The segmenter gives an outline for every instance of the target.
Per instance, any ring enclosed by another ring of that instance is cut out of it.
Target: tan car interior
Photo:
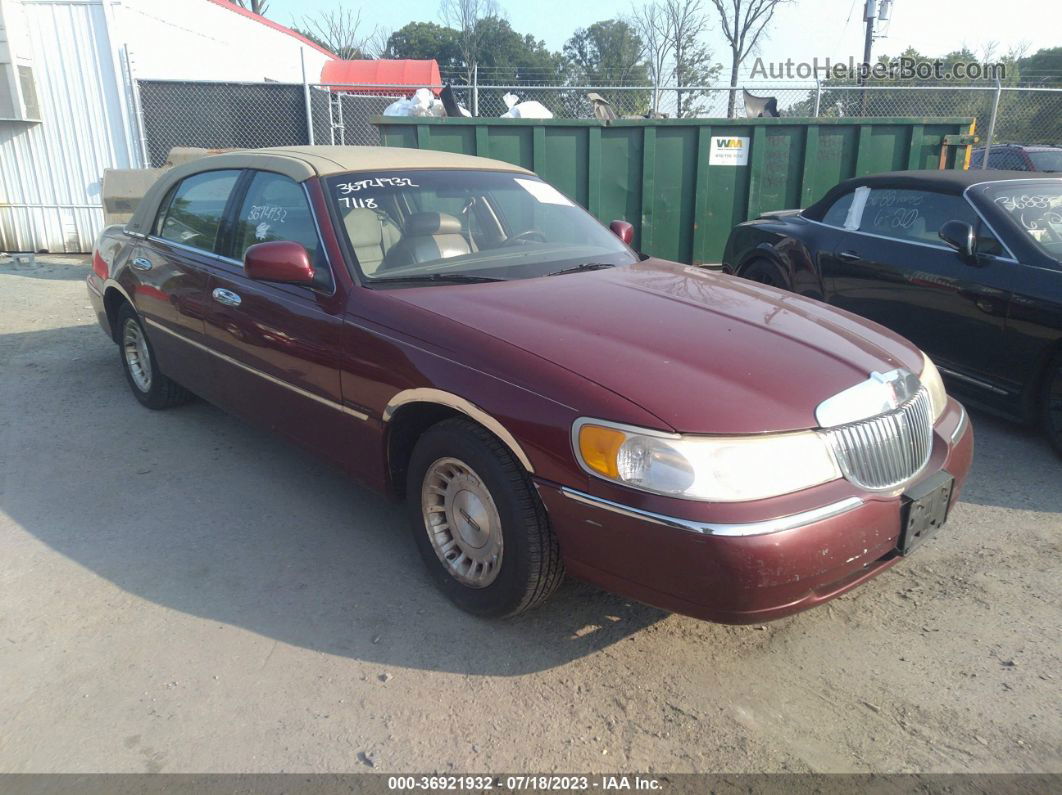
[[[344,221],[350,241],[362,270],[369,276],[392,268],[468,254],[474,249],[463,233],[461,221],[453,215],[436,212],[421,212],[410,215],[401,231],[386,213],[375,209],[351,209],[345,216]]]

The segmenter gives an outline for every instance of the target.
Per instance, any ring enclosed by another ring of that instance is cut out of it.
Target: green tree
[[[384,57],[393,59],[436,60],[443,72],[463,71],[464,67],[459,46],[457,30],[430,22],[411,22],[391,34],[387,41]]]
[[[1017,60],[1018,78],[1023,85],[1033,85],[1049,87],[1057,87],[1062,86],[1062,46],[1038,51],[1031,56],[1023,57]]]
[[[643,58],[645,47],[637,32],[628,22],[612,19],[597,22],[585,29],[578,29],[563,47],[563,54],[569,64],[569,82],[576,85],[603,86],[645,86],[649,84],[649,69]],[[598,92],[612,104],[618,114],[631,113],[644,114],[649,110],[651,91],[608,91],[603,89]]]

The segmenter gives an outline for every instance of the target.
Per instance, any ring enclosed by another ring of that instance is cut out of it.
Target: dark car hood
[[[697,433],[754,433],[815,427],[814,410],[821,401],[867,378],[870,372],[904,367],[918,373],[922,356],[913,345],[879,326],[823,304],[796,295],[702,269],[651,259],[633,266],[509,282],[395,290],[395,297],[503,340],[579,374],[644,408],[678,431]]]

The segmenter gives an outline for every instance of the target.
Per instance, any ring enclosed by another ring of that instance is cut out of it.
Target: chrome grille
[[[933,429],[932,408],[928,391],[923,387],[910,399],[895,409],[868,419],[824,430],[838,463],[846,478],[854,484],[871,489],[887,489],[899,485],[919,472],[928,461],[932,448]]]

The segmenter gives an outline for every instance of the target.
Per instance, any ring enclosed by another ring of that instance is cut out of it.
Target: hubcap
[[[480,589],[489,586],[499,574],[502,560],[503,542],[500,516],[488,489],[474,470],[462,461],[450,457],[438,459],[429,467],[423,481],[421,497],[422,511],[426,532],[439,559],[453,577],[466,586]]]
[[[148,393],[151,388],[151,362],[146,340],[137,322],[130,318],[124,323],[122,343],[127,368],[134,383],[141,392]]]

